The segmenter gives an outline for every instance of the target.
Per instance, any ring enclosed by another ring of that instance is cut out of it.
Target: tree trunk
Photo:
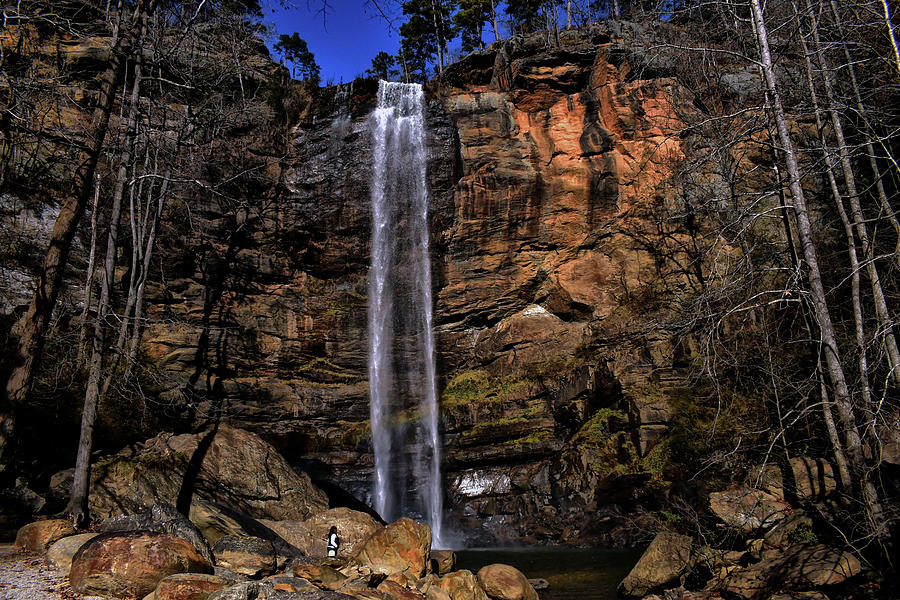
[[[90,457],[93,439],[93,431],[100,399],[100,384],[103,361],[106,354],[105,339],[107,325],[106,318],[109,306],[116,261],[118,231],[128,167],[131,161],[137,118],[141,80],[141,61],[137,60],[134,70],[134,77],[126,126],[126,132],[115,184],[107,241],[105,262],[92,343],[90,366],[81,421],[81,427],[70,499],[66,511],[80,527],[88,522],[88,495],[90,468]],[[141,39],[145,32],[142,26]]]
[[[114,39],[100,88],[100,99],[94,113],[79,166],[74,175],[71,194],[61,208],[53,228],[34,296],[25,317],[19,342],[13,361],[13,367],[7,381],[4,398],[0,401],[0,471],[5,470],[9,457],[9,448],[15,429],[15,413],[19,405],[23,404],[33,379],[34,370],[42,350],[48,324],[62,285],[63,277],[72,243],[79,223],[91,194],[96,168],[108,130],[110,117],[123,71],[124,64],[134,45],[138,19],[146,12],[152,12],[157,0],[138,0],[129,27]]]
[[[750,5],[758,49],[766,87],[771,99],[773,115],[784,154],[790,180],[789,188],[791,192],[798,237],[807,267],[806,277],[809,284],[810,299],[820,332],[827,370],[832,386],[835,404],[841,424],[846,449],[853,473],[857,477],[864,505],[873,533],[882,533],[884,524],[877,492],[869,479],[862,450],[862,445],[843,368],[820,271],[804,194],[801,183],[800,171],[779,93],[764,19],[759,0],[750,0]]]
[[[900,385],[900,352],[892,328],[892,319],[889,311],[875,260],[874,245],[871,240],[862,210],[854,171],[843,128],[842,120],[836,107],[836,99],[833,80],[820,40],[816,26],[812,25],[811,30],[828,102],[828,112],[836,140],[845,183],[847,190],[856,233],[859,239],[864,253],[866,270],[872,291],[876,316],[879,330],[884,337],[884,341],[892,372],[892,376],[896,384]]]

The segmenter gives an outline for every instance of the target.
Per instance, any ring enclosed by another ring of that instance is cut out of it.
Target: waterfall
[[[373,212],[371,263],[369,277],[369,371],[371,427],[375,459],[374,504],[379,514],[388,522],[406,514],[424,519],[432,528],[434,546],[441,547],[442,518],[441,447],[439,435],[430,265],[424,117],[424,94],[421,85],[380,81],[377,106],[372,117],[374,158],[371,193]]]

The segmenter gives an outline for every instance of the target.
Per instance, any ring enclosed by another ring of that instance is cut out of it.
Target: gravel
[[[55,567],[45,563],[42,555],[22,552],[13,546],[0,544],[0,599],[5,600],[107,600],[96,596],[85,597],[73,591],[69,585],[67,574]]]

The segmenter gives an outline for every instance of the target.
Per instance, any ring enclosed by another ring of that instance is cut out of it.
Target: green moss
[[[175,471],[182,469],[187,463],[187,459],[185,455],[179,452],[173,452],[162,456],[150,454],[131,457],[125,456],[114,456],[96,463],[92,469],[93,474],[100,479],[110,477],[120,480],[134,479],[139,474],[152,468],[157,468]]]
[[[601,408],[585,423],[572,439],[575,444],[579,446],[606,445],[609,439],[614,432],[621,429],[627,422],[627,416],[623,411],[610,408]]]
[[[510,447],[518,449],[522,449],[549,441],[553,438],[553,431],[549,429],[543,429],[530,433],[529,435],[504,442],[501,446]]]
[[[460,373],[449,382],[441,394],[441,404],[447,407],[457,406],[474,402],[497,401],[513,398],[522,394],[529,386],[530,382],[521,378],[508,377],[500,378],[490,376],[487,372],[480,370],[473,370]]]

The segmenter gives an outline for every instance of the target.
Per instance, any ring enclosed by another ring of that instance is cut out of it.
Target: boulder
[[[294,593],[300,592],[310,587],[310,582],[303,578],[287,575],[273,575],[263,579],[264,583],[271,584],[276,591],[282,591]]]
[[[796,510],[778,523],[764,535],[764,540],[765,546],[775,548],[783,548],[795,543],[812,541],[809,539],[803,539],[814,535],[812,531],[813,522],[810,516],[801,510]]]
[[[356,562],[367,566],[375,572],[386,574],[402,572],[417,578],[422,577],[429,566],[432,529],[427,525],[404,517],[379,530],[366,540],[355,557]]]
[[[275,572],[277,563],[275,548],[270,541],[257,537],[245,537],[225,536],[218,540],[213,549],[216,564],[229,569],[236,573],[250,577],[257,577],[269,575]]]
[[[523,573],[511,566],[503,564],[491,564],[480,569],[477,575],[478,582],[489,597],[499,600],[539,600],[536,592]]]
[[[101,534],[85,543],[75,554],[69,576],[72,588],[80,594],[121,597],[142,596],[154,591],[160,581],[171,574],[192,572],[211,573],[213,569],[211,564],[198,553],[192,544],[176,536],[146,531]]]
[[[74,535],[76,531],[72,524],[66,519],[52,519],[33,522],[21,527],[16,534],[15,546],[30,552],[43,552],[58,540],[64,537]]]
[[[290,543],[263,522],[241,512],[223,505],[197,498],[191,505],[189,516],[191,521],[197,526],[209,543],[213,545],[224,536],[247,537],[257,537],[267,540],[273,544],[277,557],[277,568],[282,570],[290,559],[302,557],[304,553],[294,545]],[[283,523],[280,521],[264,521],[268,523]]]
[[[385,580],[376,587],[377,591],[383,594],[389,600],[427,600],[425,595],[416,590],[409,589],[394,581],[389,580]]]
[[[286,521],[262,520],[261,523],[307,555],[313,557],[326,557],[326,539],[332,525],[338,528],[341,545],[338,552],[339,556],[353,557],[363,543],[382,527],[373,517],[366,513],[346,508],[334,508],[317,514],[303,521]]]
[[[710,493],[709,500],[711,509],[726,525],[749,533],[770,527],[783,518],[791,510],[791,506],[781,498],[768,492],[743,486],[738,486],[729,490]]]
[[[468,570],[459,570],[448,574],[442,578],[440,585],[441,589],[449,594],[452,600],[488,600],[487,595],[472,572]]]
[[[207,600],[254,600],[268,598],[275,594],[275,590],[271,584],[267,582],[242,582],[219,590],[212,593]]]
[[[850,553],[826,546],[815,544],[797,544],[789,548],[784,553],[767,559],[743,569],[737,569],[731,572],[722,584],[722,588],[728,595],[749,600],[756,600],[768,597],[777,591],[809,591],[819,587],[838,584],[859,573],[861,569],[860,561]]]
[[[103,521],[99,527],[101,532],[122,532],[142,530],[172,535],[190,542],[201,556],[211,564],[215,564],[213,553],[201,531],[187,518],[176,510],[174,506],[165,504],[157,504],[139,513],[109,518]]]
[[[47,562],[66,573],[70,570],[73,558],[77,551],[88,541],[98,535],[97,533],[84,533],[65,537],[58,540],[49,547],[46,556]]]
[[[227,579],[213,575],[192,573],[183,573],[168,576],[160,581],[149,600],[206,600],[214,592],[234,584]]]
[[[192,488],[194,497],[219,503],[257,518],[302,520],[328,508],[327,496],[311,482],[305,473],[296,473],[288,462],[269,444],[253,433],[221,424],[215,429],[196,434],[180,434],[163,433],[133,448],[129,447],[115,456],[97,462],[92,468],[90,505],[91,513],[103,518],[141,512],[155,504],[176,504],[186,478]],[[61,476],[56,482],[63,486],[66,479]]]
[[[619,595],[633,598],[642,597],[676,582],[686,573],[690,565],[693,540],[690,536],[684,536],[668,532],[662,532],[657,534],[637,563],[617,588]]]
[[[457,559],[456,555],[453,551],[447,550],[431,550],[431,571],[442,576],[456,569]]]
[[[327,565],[306,564],[294,565],[293,572],[294,576],[305,579],[318,587],[333,590],[339,589],[349,578],[339,571]]]

